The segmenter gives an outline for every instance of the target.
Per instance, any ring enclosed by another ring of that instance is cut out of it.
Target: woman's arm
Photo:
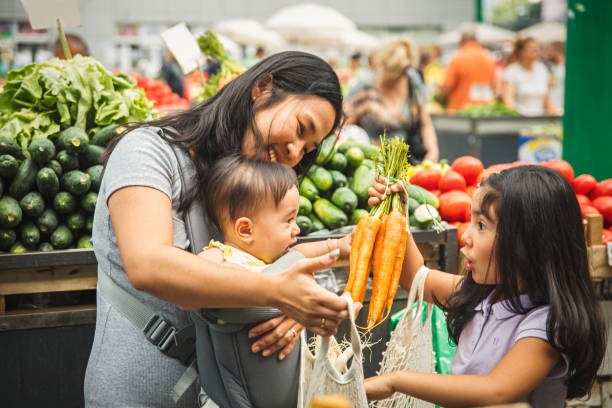
[[[561,356],[548,342],[537,338],[525,338],[518,341],[488,375],[457,375],[429,374],[403,371],[390,373],[366,379],[366,391],[369,400],[377,400],[387,398],[397,391],[445,407],[468,407],[499,404],[514,402],[521,400],[541,383],[559,361]]]
[[[220,266],[173,246],[172,202],[164,193],[149,187],[133,186],[117,190],[107,201],[122,260],[129,279],[134,287],[160,298],[190,309],[217,307],[240,307],[269,306],[278,308],[316,333],[324,335],[334,334],[341,320],[347,317],[345,300],[318,286],[312,275],[314,271],[331,266],[335,260],[328,257],[301,260],[285,271],[275,274],[259,274]],[[321,327],[321,317],[326,318],[326,325]]]
[[[439,149],[437,137],[435,129],[426,105],[420,107],[421,132],[421,136],[427,152],[424,158],[436,162],[439,160]]]
[[[504,104],[511,108],[516,108],[516,88],[514,84],[505,80],[503,83],[502,100]]]

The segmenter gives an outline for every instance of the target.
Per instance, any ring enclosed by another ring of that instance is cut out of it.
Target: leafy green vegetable
[[[456,112],[456,115],[461,116],[470,116],[474,117],[489,116],[519,116],[519,113],[515,109],[511,108],[501,102],[497,102],[492,104],[476,104],[467,106]]]
[[[220,68],[218,72],[210,77],[204,85],[204,89],[200,97],[203,99],[207,99],[218,91],[220,79],[230,77],[240,74],[246,70],[241,64],[234,60],[229,58],[223,46],[213,32],[209,30],[197,39],[198,44],[203,54],[207,55],[217,60],[220,64]]]

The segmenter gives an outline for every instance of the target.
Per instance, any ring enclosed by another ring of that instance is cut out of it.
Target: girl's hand
[[[394,374],[389,374],[381,375],[368,378],[365,381],[365,388],[368,401],[373,401],[382,400],[391,397],[395,392],[392,385],[390,376]]]
[[[283,360],[286,356],[290,354],[299,338],[303,326],[285,315],[281,315],[273,318],[258,325],[251,329],[248,333],[250,338],[254,338],[260,336],[251,346],[251,350],[255,353],[261,352],[265,358],[278,351],[278,359]]]
[[[377,175],[375,178],[375,182],[373,186],[368,189],[369,195],[368,204],[373,207],[385,199],[389,193],[394,192],[404,191],[400,183],[396,183],[387,187],[387,181],[385,177],[381,175]]]

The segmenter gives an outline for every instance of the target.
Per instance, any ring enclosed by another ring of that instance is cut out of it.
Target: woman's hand
[[[337,240],[337,246],[340,251],[340,254],[345,256],[350,254],[350,253],[352,242],[354,235],[354,229],[352,232]]]
[[[248,334],[250,338],[254,338],[260,336],[251,346],[251,350],[255,353],[261,352],[264,358],[278,351],[278,359],[282,360],[291,353],[298,339],[303,328],[304,327],[294,320],[283,315],[273,318],[258,325],[251,329]]]
[[[373,401],[382,400],[391,397],[395,392],[395,391],[391,383],[391,377],[393,373],[389,374],[381,375],[368,378],[365,381],[365,389],[368,401]]]
[[[392,185],[387,186],[387,181],[385,177],[378,174],[375,178],[375,182],[373,186],[368,189],[368,192],[370,197],[368,200],[368,204],[373,207],[382,201],[392,192],[398,192],[403,191],[403,187],[400,183],[396,183]]]

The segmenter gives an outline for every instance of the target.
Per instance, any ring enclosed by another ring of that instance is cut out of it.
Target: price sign
[[[21,0],[24,7],[29,18],[32,29],[40,29],[56,27],[58,25],[57,20],[60,19],[62,27],[77,27],[81,26],[81,17],[78,5],[77,0]]]
[[[199,68],[203,59],[201,51],[194,37],[187,27],[184,23],[180,23],[163,32],[161,35],[162,40],[173,55],[181,68],[182,72],[186,75]]]

